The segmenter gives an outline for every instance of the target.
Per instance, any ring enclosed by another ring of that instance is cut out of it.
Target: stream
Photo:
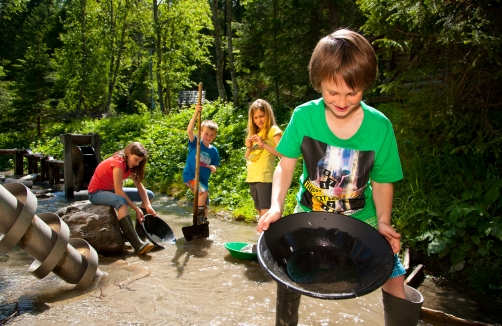
[[[231,256],[224,246],[225,242],[239,242],[256,243],[259,235],[254,224],[230,221],[210,213],[209,218],[210,238],[185,242],[181,228],[192,224],[192,207],[178,205],[172,198],[157,193],[153,206],[157,213],[173,230],[177,239],[176,244],[162,244],[164,248],[157,248],[143,256],[135,255],[130,248],[127,255],[108,257],[100,256],[99,267],[106,274],[84,291],[75,290],[73,285],[65,282],[52,273],[40,280],[27,271],[33,259],[17,246],[5,255],[0,252],[0,324],[17,325],[73,325],[77,324],[128,325],[275,325],[275,314],[276,282],[265,272],[257,261],[236,259]],[[379,289],[362,297],[344,300],[325,300],[302,296],[299,311],[299,325],[384,325],[381,291]],[[83,191],[75,193],[75,199],[67,200],[62,192],[54,193],[55,197],[38,201],[37,212],[53,212],[62,207],[87,199],[87,193]]]

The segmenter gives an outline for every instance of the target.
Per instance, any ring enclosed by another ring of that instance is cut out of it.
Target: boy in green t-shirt
[[[297,195],[296,212],[325,211],[352,216],[374,226],[389,242],[395,255],[393,273],[382,289],[385,294],[405,300],[404,277],[406,272],[397,255],[400,250],[400,236],[391,225],[391,217],[393,197],[393,183],[403,178],[395,136],[390,121],[380,112],[362,102],[363,93],[374,83],[377,73],[377,60],[372,46],[364,37],[353,31],[341,29],[321,39],[314,50],[309,65],[310,80],[314,88],[322,94],[322,98],[304,104],[296,108],[276,150],[283,156],[274,172],[271,209],[259,219],[257,230],[261,232],[268,229],[269,225],[282,217],[285,198],[292,181],[293,173],[299,156],[303,154],[303,173],[300,179],[300,189]]]

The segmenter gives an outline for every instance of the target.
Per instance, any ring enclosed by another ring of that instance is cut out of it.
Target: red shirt
[[[92,193],[101,190],[108,190],[106,191],[114,190],[113,173],[113,169],[116,167],[122,169],[122,179],[124,180],[128,178],[132,171],[130,170],[126,172],[126,164],[123,158],[117,156],[113,156],[101,162],[96,168],[88,186],[88,193]]]

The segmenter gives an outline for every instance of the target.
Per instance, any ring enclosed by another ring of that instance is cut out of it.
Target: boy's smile
[[[331,112],[336,119],[347,119],[352,116],[361,108],[360,104],[363,94],[363,90],[353,89],[349,88],[343,80],[339,80],[337,84],[336,82],[329,80],[321,82],[321,92],[327,110]]]
[[[204,145],[207,147],[213,142],[216,137],[217,133],[213,130],[207,127],[204,127],[201,131],[201,139]]]

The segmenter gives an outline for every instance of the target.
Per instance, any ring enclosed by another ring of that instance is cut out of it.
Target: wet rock
[[[88,202],[78,204],[59,209],[56,214],[67,223],[70,229],[70,237],[75,238],[81,238],[85,240],[100,254],[106,255],[115,254],[122,254],[126,252],[125,241],[119,226],[115,211],[112,207],[103,205],[93,205]]]
[[[28,188],[31,188],[33,184],[33,181],[26,179],[7,178],[6,178],[5,179],[3,182],[4,184],[13,183],[20,183],[24,185]]]

